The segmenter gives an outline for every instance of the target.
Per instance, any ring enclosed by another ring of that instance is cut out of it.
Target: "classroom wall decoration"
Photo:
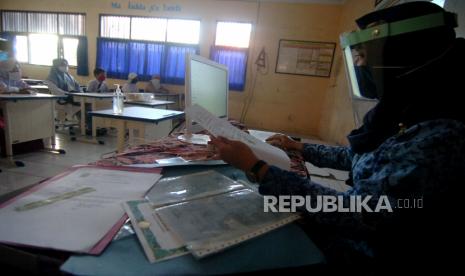
[[[302,41],[281,39],[279,42],[279,49],[275,73],[291,74],[312,76],[325,77],[329,77],[331,72],[332,65],[336,44],[331,42],[322,42]]]

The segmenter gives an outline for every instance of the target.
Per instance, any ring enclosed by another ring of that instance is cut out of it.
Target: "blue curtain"
[[[87,37],[79,37],[78,41],[77,54],[77,75],[85,76],[89,76],[88,59],[88,46]]]
[[[177,45],[167,45],[167,53],[166,58],[165,65],[162,71],[161,78],[163,82],[174,84],[178,84],[183,85],[185,76],[185,58],[186,54],[190,53],[195,54],[199,51],[197,46]]]
[[[184,84],[185,70],[185,55],[188,53],[199,53],[199,46],[185,45],[169,45],[164,43],[142,42],[128,41],[118,39],[98,38],[97,43],[97,59],[96,66],[105,69],[108,77],[122,79],[127,79],[129,72],[134,72],[138,74],[140,80],[150,80],[152,75],[160,75],[162,83],[177,84]]]
[[[140,80],[148,80],[146,74],[145,76],[145,71],[146,49],[146,43],[130,42],[129,45],[129,53],[130,57],[129,62],[129,72],[134,72],[138,74],[139,81]]]
[[[103,69],[107,72],[107,76],[111,78],[123,79],[127,79],[129,72],[129,41],[113,40],[112,39],[98,38],[97,41],[97,62],[96,67],[99,67]]]
[[[243,91],[245,87],[246,75],[248,53],[248,49],[242,49],[238,48],[226,47],[212,46],[210,53],[210,59],[215,61],[228,67],[229,73],[229,90]]]
[[[147,44],[147,55],[146,74],[150,76],[157,75],[161,76],[162,74],[162,70],[164,62],[165,49],[165,45],[163,44],[156,44],[151,43]]]

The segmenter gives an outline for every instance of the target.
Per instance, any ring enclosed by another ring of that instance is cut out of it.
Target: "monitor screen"
[[[228,79],[228,70],[225,66],[197,55],[190,55],[187,64],[188,67],[186,79],[186,90],[187,88],[186,98],[191,102],[185,104],[192,105],[197,104],[203,107],[218,117],[227,117],[228,109],[228,88],[229,84]]]

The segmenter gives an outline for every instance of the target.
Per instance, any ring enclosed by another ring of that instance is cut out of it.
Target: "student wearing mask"
[[[101,68],[95,68],[93,72],[95,79],[90,81],[87,86],[87,92],[109,92],[108,86],[107,85],[105,81],[106,77],[106,71]]]
[[[50,70],[47,80],[55,84],[59,88],[64,91],[71,92],[82,92],[79,84],[69,72],[68,73],[69,68],[67,60],[59,58],[53,60],[53,64]]]
[[[309,225],[308,232],[326,256],[328,263],[345,271],[355,266],[357,274],[381,275],[392,275],[396,272],[421,274],[436,268],[451,272],[461,265],[461,255],[456,253],[463,241],[462,204],[465,179],[465,111],[462,98],[464,90],[462,66],[465,62],[465,39],[455,37],[456,16],[429,2],[410,2],[373,12],[355,20],[361,30],[343,35],[341,41],[348,72],[353,99],[361,98],[377,100],[378,104],[366,114],[362,126],[348,134],[349,147],[300,143],[282,135],[273,136],[269,142],[284,149],[300,151],[305,159],[317,166],[351,171],[347,182],[352,188],[345,192],[339,192],[259,160],[246,144],[220,137],[212,137],[212,143],[224,160],[246,172],[252,181],[259,183],[258,191],[264,195],[289,195],[310,196],[312,207],[320,195],[339,197],[346,206],[355,197],[368,198],[367,205],[374,210],[378,200],[384,197],[391,203],[392,211],[370,212],[308,212],[305,207],[301,209]],[[371,74],[355,74],[358,66],[368,66]],[[355,58],[353,50],[363,48],[363,62]],[[412,208],[414,202],[419,203],[421,198],[422,205]],[[404,206],[407,200],[411,206]],[[363,80],[366,75],[370,80]]]
[[[153,75],[151,80],[150,80],[145,88],[144,92],[161,93],[168,93],[169,91],[161,85],[160,76],[158,75]]]
[[[128,76],[128,82],[122,86],[122,92],[127,93],[134,93],[139,92],[137,85],[138,79],[138,75],[135,73],[130,73]]]
[[[14,59],[8,59],[0,61],[0,93],[13,92],[33,93],[35,91],[29,87],[29,85],[22,80],[22,71],[19,63]]]

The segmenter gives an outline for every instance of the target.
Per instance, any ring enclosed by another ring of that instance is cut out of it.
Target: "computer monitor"
[[[228,70],[226,66],[197,55],[190,54],[186,56],[185,81],[185,106],[186,108],[192,105],[197,104],[203,107],[215,115],[222,118],[227,118],[228,114],[228,97],[229,87]],[[209,136],[194,134],[202,129],[197,125],[186,115],[186,129],[185,134],[178,137],[184,141],[197,144],[206,144],[209,140]]]

